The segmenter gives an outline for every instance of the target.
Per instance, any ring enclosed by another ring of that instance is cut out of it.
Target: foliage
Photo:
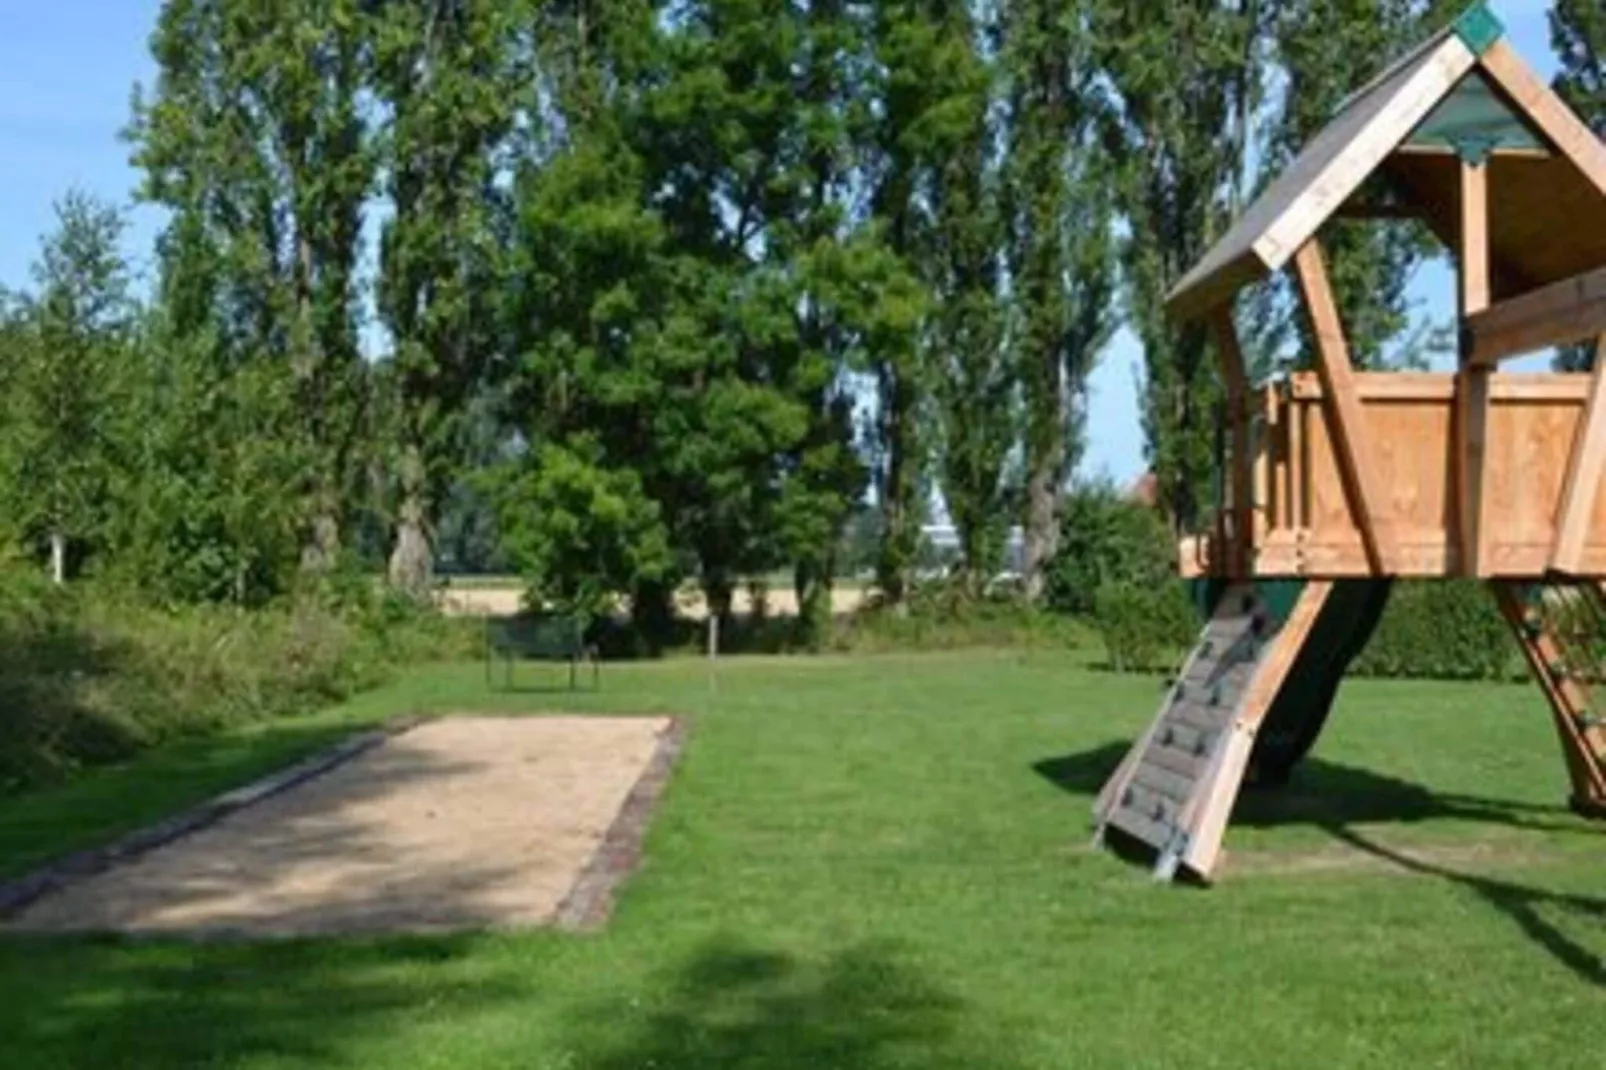
[[[1094,31],[1099,60],[1116,96],[1103,135],[1116,169],[1116,187],[1128,234],[1120,247],[1127,318],[1143,349],[1142,416],[1150,463],[1160,482],[1160,503],[1176,526],[1192,525],[1207,499],[1213,466],[1212,414],[1221,395],[1202,326],[1177,327],[1168,319],[1163,302],[1168,291],[1207,250],[1242,200],[1241,180],[1265,72],[1261,5],[1223,5],[1210,0],[1190,0],[1154,8],[1115,4],[1100,8]]]
[[[662,579],[670,565],[670,554],[656,504],[645,496],[638,474],[628,470],[608,470],[599,464],[594,450],[587,453],[553,444],[543,444],[509,475],[499,497],[503,511],[500,524],[507,553],[524,577],[532,603],[593,619],[610,610],[613,596],[646,581]]]
[[[91,584],[52,589],[35,570],[10,561],[0,571],[0,793],[62,779],[87,767],[121,760],[142,749],[251,722],[303,713],[381,683],[398,667],[423,660],[473,654],[472,629],[379,599],[365,577],[366,596],[329,601],[314,599],[247,612],[231,607],[205,605],[161,611],[112,586]]]
[[[1378,629],[1351,668],[1352,675],[1441,679],[1519,679],[1525,671],[1517,646],[1492,597],[1483,584],[1473,581],[1413,582],[1396,583]]]
[[[1046,604],[1056,611],[1083,616],[1094,611],[1097,591],[1106,585],[1122,584],[1151,589],[1171,584],[1176,576],[1176,548],[1165,523],[1151,506],[1124,498],[1112,483],[1096,482],[1074,488],[1065,501],[1059,549],[1048,570]]]
[[[463,458],[469,403],[498,350],[497,285],[503,267],[496,223],[505,199],[493,192],[499,154],[515,125],[519,100],[528,82],[526,57],[517,45],[527,12],[524,5],[490,0],[451,5],[383,4],[374,32],[374,82],[378,102],[388,116],[382,154],[385,191],[394,210],[381,234],[378,302],[382,321],[391,333],[399,405],[394,462],[398,519],[389,570],[392,583],[419,596],[428,592],[439,512]]]
[[[858,654],[975,648],[1068,650],[1085,647],[1090,639],[1086,627],[1075,619],[1049,612],[1019,600],[1016,592],[1000,592],[991,596],[976,596],[967,577],[954,581],[939,581],[917,584],[905,605],[873,604],[838,623],[830,643],[834,650]]]
[[[1081,457],[1089,373],[1117,325],[1113,174],[1097,136],[1104,101],[1095,88],[1100,75],[1094,56],[1091,4],[1067,4],[1046,0],[1021,0],[1001,7],[1001,64],[1006,72],[1007,239],[1003,244],[1012,282],[1016,365],[1010,378],[1020,384],[1025,412],[1022,440],[1025,493],[1023,521],[1026,595],[1034,601],[1041,598],[1059,537],[1062,491]]]
[[[129,273],[119,248],[124,222],[119,212],[78,193],[70,193],[56,206],[57,228],[44,242],[34,270],[37,293],[21,296],[8,314],[5,383],[3,449],[10,475],[3,488],[11,521],[30,542],[50,545],[52,572],[58,583],[66,578],[69,540],[79,561],[105,537],[107,493],[114,480],[120,451],[118,415],[134,314]]]
[[[1599,134],[1606,138],[1606,9],[1591,0],[1555,0],[1548,15],[1552,45],[1561,64],[1553,87],[1571,107]],[[1587,371],[1592,369],[1596,353],[1594,343],[1563,347],[1557,357],[1557,371]]]
[[[1180,582],[1174,580],[1154,586],[1143,586],[1130,582],[1116,582],[1103,584],[1094,593],[1093,622],[1103,643],[1110,667],[1119,672],[1152,672],[1172,669],[1195,640],[1199,629],[1197,613]]]
[[[167,209],[171,217],[158,242],[161,301],[176,337],[208,346],[222,368],[265,359],[286,366],[293,379],[295,431],[303,451],[296,524],[308,567],[330,567],[337,558],[363,456],[364,382],[358,340],[360,238],[376,163],[371,118],[363,108],[371,26],[360,0],[296,0],[265,6],[250,0],[167,0],[150,41],[159,76],[153,89],[136,91],[131,131],[135,164],[144,171],[143,198]]]

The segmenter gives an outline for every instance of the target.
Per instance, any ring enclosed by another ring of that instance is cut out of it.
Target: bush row
[[[1348,672],[1355,676],[1460,680],[1517,680],[1527,674],[1523,658],[1486,587],[1479,582],[1445,581],[1397,583],[1379,626]],[[1093,619],[1111,666],[1119,671],[1161,671],[1175,666],[1198,634],[1200,621],[1180,582],[1174,580],[1157,586],[1106,584],[1098,589]]]
[[[1351,675],[1378,677],[1476,680],[1521,679],[1527,671],[1521,654],[1486,585],[1475,581],[1411,581],[1395,583],[1387,609],[1369,643],[1350,668]]]
[[[283,607],[249,611],[212,606],[159,609],[112,592],[79,585],[59,590],[28,570],[0,570],[0,794],[59,780],[86,766],[113,762],[175,738],[246,722],[308,711],[384,682],[398,666],[422,660],[471,654],[476,648],[477,629],[377,596],[351,601],[306,597]]]

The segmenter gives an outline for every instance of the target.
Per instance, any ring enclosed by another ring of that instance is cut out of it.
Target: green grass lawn
[[[1086,848],[1089,798],[1158,701],[1157,681],[1092,673],[1061,654],[726,661],[715,692],[700,661],[608,667],[601,694],[487,694],[477,665],[437,669],[339,710],[161,754],[56,791],[0,804],[0,867],[23,870],[50,850],[83,844],[275,765],[356,725],[414,710],[609,710],[690,714],[692,739],[648,838],[647,856],[606,932],[254,944],[12,939],[0,942],[0,1067],[338,1067],[701,1070],[717,1068],[1338,1067],[1600,1067],[1606,1058],[1594,1016],[1606,1010],[1606,834],[1562,810],[1566,774],[1534,688],[1363,682],[1348,684],[1327,736],[1284,795],[1248,797],[1229,835],[1226,877],[1214,890],[1152,886],[1145,869]]]

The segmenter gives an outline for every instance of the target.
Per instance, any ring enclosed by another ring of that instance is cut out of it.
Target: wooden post
[[[711,610],[708,617],[707,653],[710,689],[717,690],[717,663],[719,648],[719,615]]]
[[[1555,537],[1549,562],[1550,570],[1575,575],[1580,567],[1590,522],[1602,478],[1606,473],[1606,334],[1598,342],[1588,398],[1570,456],[1559,504]]]
[[[1455,419],[1456,441],[1454,464],[1458,510],[1458,538],[1461,572],[1469,577],[1482,575],[1487,561],[1487,531],[1483,521],[1484,474],[1489,403],[1489,369],[1471,362],[1463,329],[1463,346],[1457,380]],[[1487,167],[1463,162],[1460,168],[1460,218],[1458,268],[1460,314],[1464,328],[1466,318],[1484,310],[1490,304],[1490,271]]]
[[[1231,456],[1228,475],[1233,514],[1233,536],[1232,553],[1225,558],[1228,571],[1232,577],[1247,577],[1251,557],[1252,527],[1252,495],[1247,373],[1229,303],[1216,311],[1211,323],[1222,378],[1226,389],[1231,448]]]
[[[1313,238],[1295,254],[1295,279],[1311,322],[1317,349],[1317,372],[1323,388],[1323,406],[1349,502],[1362,536],[1370,569],[1374,575],[1385,575],[1398,559],[1392,527],[1380,517],[1386,507],[1385,489],[1374,465],[1363,409],[1356,388],[1354,372],[1319,241]]]

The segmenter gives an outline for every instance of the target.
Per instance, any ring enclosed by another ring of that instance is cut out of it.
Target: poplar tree
[[[1222,395],[1205,329],[1197,324],[1179,327],[1167,315],[1163,302],[1168,291],[1222,234],[1242,200],[1247,149],[1265,72],[1263,33],[1266,11],[1258,0],[1228,5],[1216,0],[1180,0],[1162,5],[1109,4],[1101,8],[1093,25],[1099,56],[1114,97],[1103,135],[1114,165],[1125,234],[1120,249],[1127,318],[1143,350],[1142,417],[1148,459],[1157,477],[1161,505],[1175,527],[1192,526],[1209,497],[1215,463],[1213,447],[1215,418]]]
[[[363,104],[369,23],[363,0],[167,0],[150,43],[159,74],[152,92],[136,91],[131,138],[136,166],[145,172],[141,195],[172,213],[158,245],[164,303],[172,309],[174,326],[190,338],[209,334],[220,362],[272,359],[287,365],[294,380],[298,433],[307,445],[300,523],[305,568],[326,571],[340,553],[345,504],[362,450],[362,382],[358,336],[361,308],[359,268],[362,222],[374,175],[372,124]]]
[[[1104,163],[1096,132],[1102,106],[1096,89],[1100,73],[1093,61],[1091,6],[1039,0],[1014,0],[1003,5],[1002,51],[1007,81],[1007,249],[1011,296],[1018,324],[1014,345],[1025,411],[1023,445],[1025,492],[1023,525],[1025,593],[1034,602],[1042,595],[1045,568],[1058,551],[1062,492],[1081,454],[1087,378],[1117,322],[1111,169]]]
[[[395,451],[396,517],[388,574],[393,585],[421,596],[430,587],[438,514],[463,454],[468,403],[489,372],[500,341],[496,330],[503,252],[497,222],[505,200],[497,188],[498,160],[512,134],[530,63],[524,48],[532,22],[528,4],[493,0],[427,1],[382,4],[374,24],[374,90],[387,119],[383,141],[383,191],[392,207],[380,239],[379,313],[391,336],[397,398]]]

